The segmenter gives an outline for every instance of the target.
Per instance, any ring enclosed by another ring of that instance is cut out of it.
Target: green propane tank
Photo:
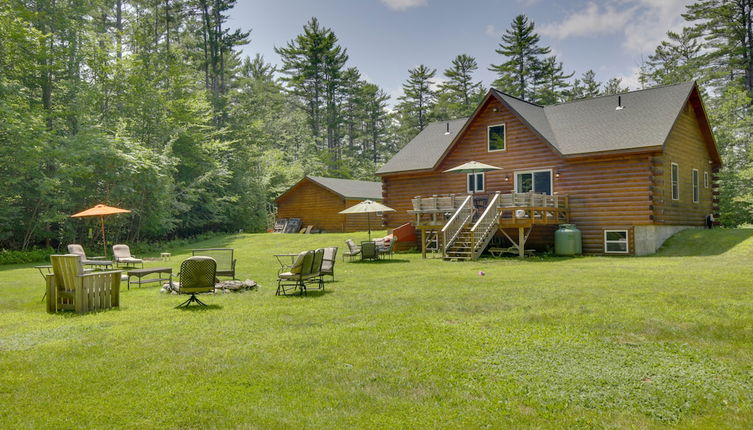
[[[574,224],[561,224],[555,234],[555,255],[576,255],[582,253],[582,240],[581,231],[577,229]]]

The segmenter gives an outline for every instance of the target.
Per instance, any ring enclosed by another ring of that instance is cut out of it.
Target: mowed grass
[[[392,261],[336,263],[336,282],[328,283],[324,294],[313,292],[306,298],[274,296],[278,264],[272,254],[332,245],[343,247],[345,238],[365,239],[365,234],[288,235],[252,234],[229,236],[194,245],[235,247],[240,278],[259,281],[260,291],[204,297],[211,309],[186,311],[173,309],[184,297],[160,294],[157,285],[122,291],[120,310],[84,315],[45,313],[42,280],[32,265],[0,267],[0,428],[655,428],[751,428],[753,420],[753,230],[686,231],[673,238],[658,255],[649,257],[509,258],[456,263],[420,258],[419,254],[398,254]],[[189,251],[174,249],[170,265],[176,269]]]

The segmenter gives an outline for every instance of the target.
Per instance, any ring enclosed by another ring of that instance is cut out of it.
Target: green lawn
[[[0,428],[435,428],[750,428],[753,421],[753,230],[687,231],[672,239],[661,253],[652,257],[492,259],[463,263],[422,260],[418,254],[400,254],[392,261],[336,264],[337,282],[327,284],[326,294],[312,293],[306,298],[274,296],[277,263],[272,254],[343,243],[348,236],[361,240],[366,235],[234,235],[194,245],[236,247],[240,279],[252,278],[262,285],[259,291],[205,297],[212,309],[188,311],[172,309],[184,298],[160,294],[157,285],[121,292],[121,309],[89,315],[49,314],[44,312],[42,279],[32,265],[0,267]],[[173,249],[172,266],[177,268],[187,250]]]

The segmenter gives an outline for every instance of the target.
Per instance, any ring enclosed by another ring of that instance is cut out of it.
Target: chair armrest
[[[236,265],[237,261],[237,259],[234,259],[232,262],[231,270],[235,270]]]

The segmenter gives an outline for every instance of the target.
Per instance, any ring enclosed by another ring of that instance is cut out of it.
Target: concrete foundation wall
[[[656,252],[669,237],[679,232],[689,228],[700,228],[696,226],[659,225],[643,225],[634,227],[634,243],[635,245],[634,254],[639,256],[652,254]]]

